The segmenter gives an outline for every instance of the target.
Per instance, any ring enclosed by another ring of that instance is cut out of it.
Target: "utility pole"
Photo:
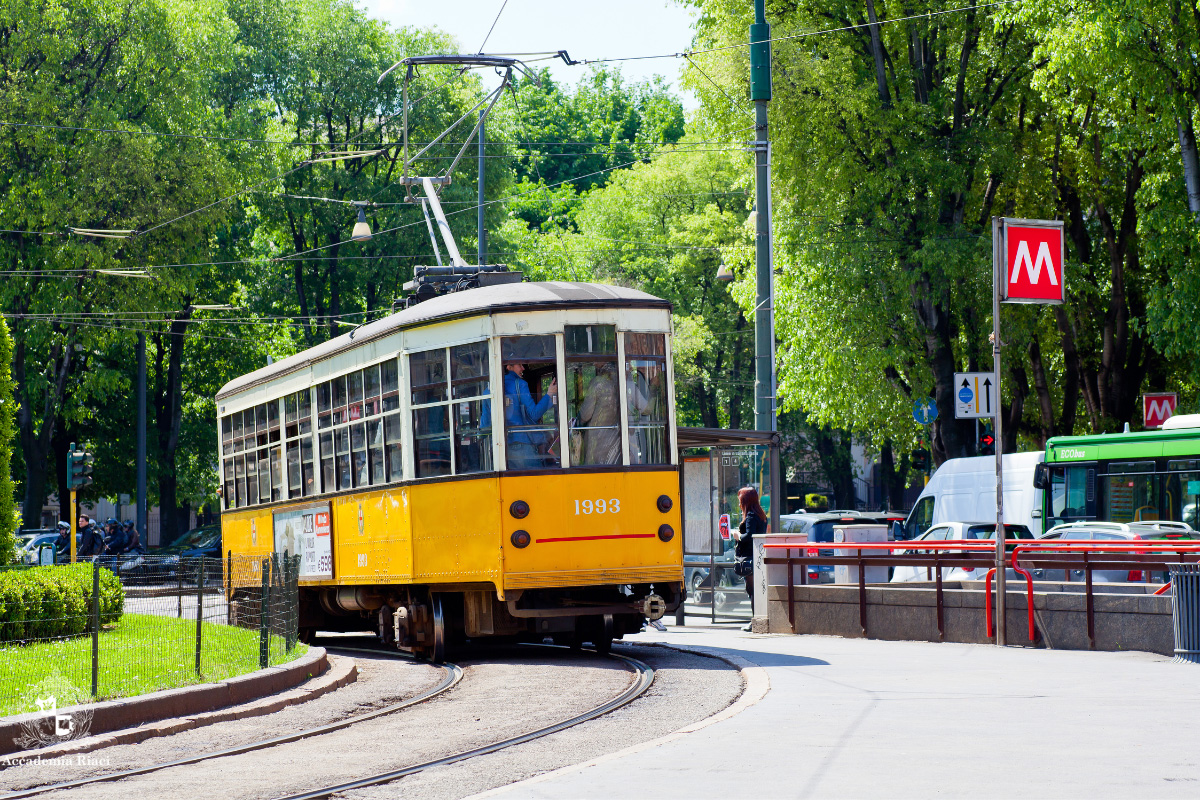
[[[755,139],[753,143],[756,172],[756,301],[754,313],[755,333],[755,430],[775,433],[777,429],[777,414],[773,301],[773,282],[770,169],[770,146],[768,126],[768,103],[771,98],[772,85],[771,72],[770,27],[765,18],[765,0],[755,0],[755,21],[750,27],[750,94],[755,106]],[[784,504],[778,444],[769,447],[770,481],[769,530],[780,530],[779,515]]]
[[[149,541],[147,526],[148,521],[147,504],[147,469],[146,465],[147,453],[146,428],[146,342],[144,333],[138,333],[137,362],[138,366],[137,385],[137,457],[136,470],[137,492],[137,526],[142,545],[148,547]]]
[[[486,231],[484,217],[485,154],[485,122],[486,110],[481,109],[479,113],[478,158],[478,187],[477,191],[478,201],[477,214],[478,266],[486,265],[487,253]]]
[[[774,353],[773,279],[771,243],[770,156],[768,129],[768,103],[771,98],[770,26],[765,19],[765,0],[755,0],[755,22],[750,27],[750,53],[751,61],[750,82],[751,96],[755,106],[755,140],[753,144],[756,166],[756,301],[754,317],[755,329],[755,428],[760,431],[776,431],[776,412]]]

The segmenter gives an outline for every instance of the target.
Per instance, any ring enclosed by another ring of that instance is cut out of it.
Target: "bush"
[[[77,635],[89,629],[94,566],[88,562],[0,572],[0,642],[28,640]],[[110,624],[119,620],[123,611],[124,591],[118,578],[108,569],[100,567],[100,624]]]

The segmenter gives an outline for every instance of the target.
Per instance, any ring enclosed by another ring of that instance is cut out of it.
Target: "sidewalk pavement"
[[[763,669],[770,685],[760,701],[699,730],[553,772],[493,792],[505,798],[735,798],[926,798],[930,797],[1119,798],[1200,797],[1200,667],[1148,653],[1055,651],[987,646],[742,633],[737,627],[704,625],[640,633],[625,640],[687,645],[745,659]]]

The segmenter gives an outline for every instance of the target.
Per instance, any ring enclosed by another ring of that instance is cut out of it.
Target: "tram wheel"
[[[433,624],[433,642],[428,651],[428,658],[432,663],[439,664],[445,660],[446,654],[446,643],[447,639],[442,597],[438,594],[432,594],[431,601]]]
[[[614,620],[612,614],[606,614],[598,620],[597,632],[593,634],[593,644],[597,653],[603,655],[608,655],[611,651],[612,645],[614,638]]]

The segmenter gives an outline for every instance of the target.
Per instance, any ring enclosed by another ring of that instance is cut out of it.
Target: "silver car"
[[[1040,536],[1038,541],[1089,542],[1131,543],[1139,541],[1164,542],[1178,540],[1188,541],[1200,539],[1200,534],[1185,523],[1166,521],[1121,523],[1094,521],[1065,523],[1053,527]],[[1092,580],[1099,583],[1164,582],[1166,573],[1136,570],[1092,570]],[[1074,569],[1068,578],[1065,570],[1039,569],[1031,571],[1035,580],[1060,581],[1084,581],[1086,577],[1083,569]]]

